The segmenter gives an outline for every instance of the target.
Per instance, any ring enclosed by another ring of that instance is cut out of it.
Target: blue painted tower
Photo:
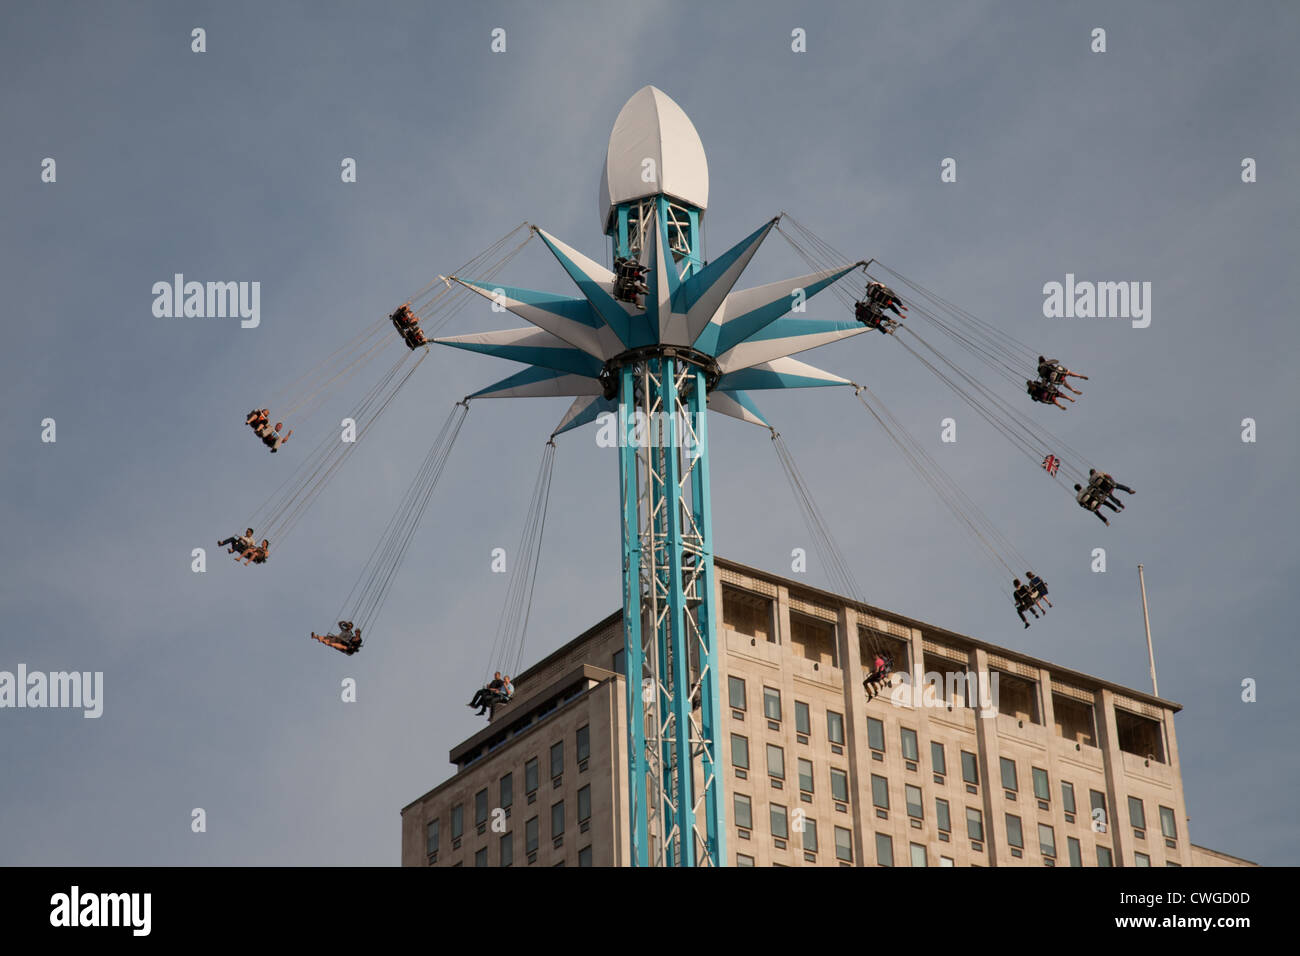
[[[746,290],[733,287],[778,219],[771,219],[716,259],[706,262],[700,242],[709,186],[706,156],[693,124],[677,104],[655,87],[644,87],[623,106],[611,133],[600,186],[601,224],[615,254],[613,272],[537,227],[533,227],[581,293],[570,297],[459,277],[451,278],[531,323],[529,327],[441,338],[436,342],[524,363],[527,367],[468,398],[571,396],[574,400],[555,430],[555,435],[600,420],[602,443],[618,446],[627,704],[627,742],[631,859],[636,866],[724,865],[727,861],[721,690],[718,672],[718,590],[714,578],[707,410],[766,427],[749,391],[851,384],[846,380],[791,358],[798,352],[866,331],[858,322],[802,318],[807,300],[863,263],[853,263]]]

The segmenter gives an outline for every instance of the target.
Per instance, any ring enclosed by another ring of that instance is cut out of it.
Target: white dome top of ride
[[[607,227],[613,207],[629,201],[661,193],[701,209],[706,209],[708,196],[708,169],[704,148],[692,122],[680,106],[659,89],[648,85],[634,94],[623,107],[614,123],[601,176],[600,195],[602,231]],[[656,179],[648,182],[642,177],[646,159],[653,160]]]

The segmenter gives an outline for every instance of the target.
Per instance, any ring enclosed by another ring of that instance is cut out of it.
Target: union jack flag
[[[1042,466],[1050,475],[1055,476],[1060,466],[1060,461],[1056,456],[1048,454],[1042,462]]]

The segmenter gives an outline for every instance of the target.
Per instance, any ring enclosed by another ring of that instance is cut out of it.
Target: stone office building
[[[743,866],[1198,866],[1252,865],[1190,843],[1174,721],[1180,705],[722,559],[716,561],[720,605],[719,657],[728,815],[727,862]],[[476,734],[451,749],[456,774],[402,809],[402,864],[409,866],[621,866],[629,859],[624,667],[621,612],[614,613],[516,678],[517,697]],[[882,649],[909,679],[868,703],[861,678]]]

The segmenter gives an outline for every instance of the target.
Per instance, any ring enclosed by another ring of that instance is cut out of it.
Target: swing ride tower
[[[566,396],[574,398],[555,435],[598,421],[603,444],[617,445],[619,459],[622,580],[627,701],[630,858],[638,866],[723,865],[727,859],[720,688],[717,667],[718,612],[713,562],[707,410],[770,428],[748,393],[752,391],[851,384],[789,356],[867,330],[858,322],[795,318],[809,298],[864,263],[849,263],[747,290],[734,290],[737,280],[778,220],[773,217],[722,255],[706,261],[701,239],[710,183],[704,149],[691,121],[676,103],[655,87],[644,87],[623,106],[611,133],[600,186],[601,223],[614,257],[639,263],[644,287],[631,292],[618,275],[537,227],[533,227],[581,293],[572,298],[457,275],[450,278],[531,323],[529,327],[441,338],[434,341],[523,363],[529,367],[469,396],[477,398]]]

